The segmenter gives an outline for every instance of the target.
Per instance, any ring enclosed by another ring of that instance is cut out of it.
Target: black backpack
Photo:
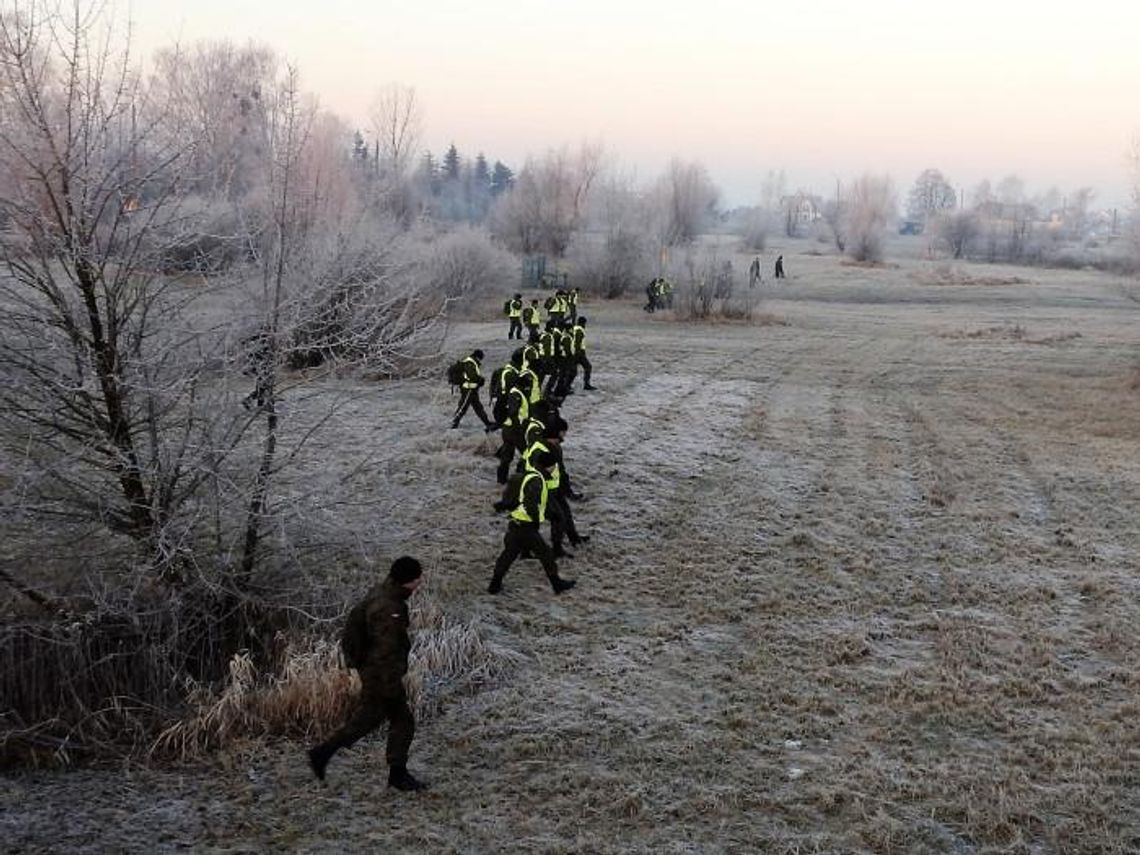
[[[368,652],[369,642],[366,609],[366,601],[362,600],[349,611],[342,633],[340,643],[345,665],[349,668],[359,669],[363,664]]]
[[[462,385],[465,378],[465,373],[463,361],[461,360],[450,365],[447,370],[446,375],[449,384],[454,387]]]
[[[512,300],[507,300],[504,304],[504,314],[509,315],[510,313]]]
[[[495,369],[490,378],[489,395],[492,399],[498,398],[502,393],[502,375],[506,366]]]

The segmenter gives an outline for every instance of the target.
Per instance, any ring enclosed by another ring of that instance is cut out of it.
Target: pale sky
[[[731,205],[755,203],[765,172],[783,168],[791,185],[828,195],[836,183],[867,171],[890,172],[903,196],[923,167],[938,167],[954,185],[970,191],[980,179],[1020,174],[1032,194],[1056,184],[1063,192],[1088,184],[1097,190],[1096,206],[1128,205],[1126,150],[1140,131],[1140,0],[1089,0],[1062,4],[1053,0],[790,0],[771,6],[758,0],[689,0],[679,3],[620,0],[430,0],[426,3],[383,0],[133,0],[129,7],[138,51],[211,37],[263,43],[300,66],[304,88],[318,95],[323,104],[363,128],[375,90],[394,81],[414,87],[425,111],[424,146],[439,155],[452,140],[469,157],[480,151],[519,169],[527,154],[581,141],[602,142],[616,161],[648,180],[674,155],[703,162]]]

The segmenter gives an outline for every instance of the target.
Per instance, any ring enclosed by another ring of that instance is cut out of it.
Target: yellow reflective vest
[[[546,482],[541,473],[534,471],[529,471],[524,477],[520,485],[517,503],[517,507],[510,514],[511,519],[521,523],[529,523],[540,524],[546,520],[546,507],[548,495],[548,488]],[[537,518],[532,518],[532,513],[526,508],[526,495],[528,486],[536,480],[540,486],[539,499],[537,509]]]

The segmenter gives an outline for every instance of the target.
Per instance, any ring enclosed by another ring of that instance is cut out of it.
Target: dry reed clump
[[[243,740],[276,737],[308,739],[339,727],[352,707],[361,685],[357,673],[344,667],[338,642],[310,636],[285,648],[282,666],[276,675],[261,678],[247,652],[232,657],[227,681],[219,688],[193,686],[190,695],[195,712],[165,729],[152,745],[151,756],[188,761]],[[501,678],[522,656],[488,641],[477,621],[457,622],[430,601],[416,611],[413,621],[414,640],[405,684],[414,713],[421,719],[436,714],[449,697],[472,692]]]
[[[359,685],[356,675],[342,667],[338,645],[328,640],[315,639],[286,648],[280,673],[259,680],[258,670],[248,651],[235,654],[230,661],[228,678],[219,690],[204,684],[190,686],[189,699],[196,712],[163,730],[149,750],[152,756],[185,761],[195,759],[237,740],[270,736],[306,736],[315,728],[321,728],[342,720]]]
[[[189,589],[176,596],[156,599],[152,602],[104,603],[80,617],[62,613],[56,620],[7,625],[0,633],[0,765],[67,765],[75,761],[138,754],[186,703],[182,687],[192,680],[207,682],[220,678],[237,638],[257,641],[257,656],[264,661],[273,655],[260,631],[274,618],[266,609],[252,609],[233,599],[204,590]]]

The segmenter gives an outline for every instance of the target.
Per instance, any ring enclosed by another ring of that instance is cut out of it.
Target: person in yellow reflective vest
[[[541,536],[540,527],[546,516],[548,497],[547,478],[551,477],[557,465],[556,457],[548,451],[540,451],[531,456],[531,464],[534,470],[527,473],[521,481],[515,508],[511,512],[504,540],[504,549],[497,558],[488,590],[490,594],[497,594],[502,590],[503,580],[510,567],[522,552],[528,551],[539,559],[555,594],[560,594],[574,587],[577,581],[562,579],[559,575],[557,564],[552,551]]]
[[[574,357],[577,365],[582,367],[583,371],[584,390],[596,390],[595,386],[591,385],[592,366],[586,354],[586,342],[585,338],[586,332],[587,318],[583,316],[578,319],[572,329],[572,333],[574,341]]]
[[[538,375],[540,367],[540,350],[538,344],[538,336],[536,335],[531,337],[527,344],[521,348],[521,352],[524,366],[528,367]]]
[[[521,294],[515,294],[513,298],[506,303],[506,311],[510,322],[508,335],[508,339],[517,338],[521,340],[522,336],[522,322],[523,302]]]
[[[530,305],[523,310],[523,321],[528,329],[529,334],[532,338],[539,333],[540,328],[543,322],[543,311],[537,298],[533,298]]]
[[[505,415],[506,393],[516,372],[516,367],[509,362],[492,373],[489,393],[492,415],[497,426],[501,426],[502,419]]]
[[[572,322],[576,322],[578,318],[578,311],[580,300],[580,292],[579,288],[574,288],[567,294],[567,315]]]
[[[553,321],[548,321],[544,330],[539,337],[538,344],[541,367],[540,375],[545,379],[550,377],[554,372],[558,339]]]
[[[560,288],[546,301],[545,306],[548,312],[549,320],[560,327],[565,311],[564,293]]]
[[[556,340],[556,368],[548,382],[548,394],[556,398],[562,398],[574,392],[571,388],[576,370],[576,358],[574,348],[574,338],[568,318],[559,329],[555,330]]]
[[[477,416],[482,421],[487,432],[495,430],[495,424],[488,417],[478,396],[478,390],[485,383],[481,371],[481,363],[485,353],[481,349],[476,349],[467,357],[461,361],[463,372],[463,378],[460,385],[461,395],[451,425],[451,429],[458,429],[461,420],[469,408],[473,410]]]
[[[536,373],[522,359],[521,367],[517,369],[516,378],[516,383],[524,392],[527,396],[528,400],[528,404],[533,405],[542,399],[543,395],[542,390],[542,385]]]
[[[553,454],[557,462],[551,474],[546,480],[548,491],[547,517],[551,525],[551,544],[555,558],[573,559],[574,555],[563,550],[563,541],[567,536],[573,546],[589,540],[589,536],[579,536],[566,495],[569,489],[569,478],[564,465],[562,443],[568,425],[560,416],[554,415],[544,424],[541,436],[534,439],[522,455],[523,471],[535,471],[533,460],[536,454],[546,452]]]
[[[505,484],[508,480],[511,462],[517,449],[521,453],[525,427],[529,417],[529,400],[526,393],[518,384],[517,374],[509,379],[509,386],[505,386],[504,396],[502,425],[502,443],[496,453],[499,463],[497,474],[498,483]]]

